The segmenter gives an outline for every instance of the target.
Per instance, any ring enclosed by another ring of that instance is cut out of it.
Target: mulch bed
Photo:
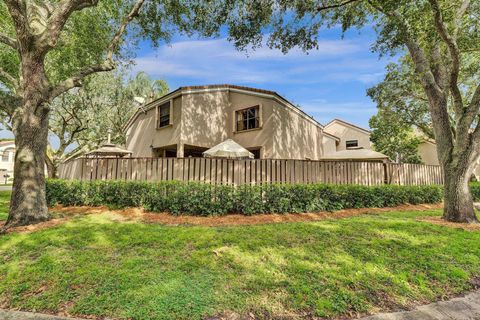
[[[421,205],[403,205],[395,207],[383,208],[372,208],[348,209],[332,212],[303,213],[285,214],[261,214],[249,216],[237,214],[233,214],[222,216],[210,216],[206,217],[196,216],[177,216],[167,213],[159,213],[147,212],[140,208],[132,208],[117,210],[113,210],[103,206],[97,207],[80,206],[76,207],[71,207],[55,206],[49,210],[55,218],[48,221],[28,226],[22,226],[9,229],[6,233],[29,233],[48,228],[64,223],[74,217],[84,215],[107,213],[111,214],[114,220],[127,221],[138,221],[146,223],[155,223],[172,226],[184,225],[218,227],[219,226],[227,226],[250,225],[275,223],[298,222],[318,221],[330,219],[338,219],[370,214],[379,214],[391,211],[425,211],[443,208],[441,204],[423,204]]]
[[[444,220],[440,217],[422,217],[417,219],[417,220],[426,222],[431,223],[437,225],[453,228],[466,230],[467,231],[480,231],[480,224],[473,224],[459,223],[449,222]]]

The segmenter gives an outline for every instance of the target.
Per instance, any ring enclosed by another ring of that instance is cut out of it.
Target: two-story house
[[[323,126],[310,116],[275,92],[252,88],[230,85],[199,86],[182,87],[138,109],[126,125],[127,149],[132,151],[134,157],[201,157],[203,152],[229,138],[235,141],[253,153],[256,158],[289,159],[304,159],[319,160],[325,153],[324,138],[335,144],[338,138],[323,132]]]

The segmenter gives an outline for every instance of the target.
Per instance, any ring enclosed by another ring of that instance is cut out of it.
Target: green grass
[[[10,199],[11,191],[0,191],[0,220],[6,220],[8,216],[9,207],[9,203]]]
[[[125,319],[201,319],[209,315],[233,312],[243,314],[251,312],[262,318],[285,315],[307,317],[315,316],[324,317],[373,312],[436,300],[442,296],[471,289],[470,280],[480,274],[480,233],[453,229],[416,221],[418,215],[440,215],[439,211],[423,212],[399,212],[328,221],[231,227],[166,226],[120,221],[112,214],[91,215],[75,218],[66,224],[28,234],[11,234],[0,236],[0,307],[52,312],[66,311],[78,315],[92,315]]]

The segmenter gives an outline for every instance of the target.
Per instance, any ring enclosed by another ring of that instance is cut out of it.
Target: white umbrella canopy
[[[202,153],[204,157],[217,158],[240,159],[249,159],[247,158],[253,159],[254,155],[236,142],[231,139],[228,139]]]
[[[123,157],[132,154],[132,152],[128,150],[124,149],[113,144],[105,144],[101,146],[101,147],[86,154],[86,156],[91,157],[96,157],[94,156],[101,157],[101,156],[108,157]]]

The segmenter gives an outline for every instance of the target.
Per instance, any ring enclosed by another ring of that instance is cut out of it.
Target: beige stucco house
[[[351,149],[352,150],[360,148],[363,149],[372,149],[373,147],[370,141],[370,131],[340,119],[335,119],[324,126],[324,133],[330,134],[338,138],[335,151],[338,152]],[[427,165],[439,165],[435,141],[426,139],[418,146],[418,153],[423,163]],[[328,152],[332,152],[332,147],[327,147]]]
[[[370,131],[347,122],[339,119],[334,119],[324,126],[324,132],[333,136],[337,137],[338,140],[336,141],[335,152],[351,149],[356,149],[360,148],[367,149],[372,149],[372,145],[370,141]]]
[[[254,154],[256,158],[287,159],[321,159],[325,152],[330,152],[332,147],[323,145],[325,140],[336,142],[338,138],[323,132],[323,126],[307,114],[275,92],[232,85],[210,85],[182,87],[140,108],[125,126],[127,138],[126,148],[133,152],[132,157],[177,157],[202,156],[202,152],[228,139],[232,139]]]

